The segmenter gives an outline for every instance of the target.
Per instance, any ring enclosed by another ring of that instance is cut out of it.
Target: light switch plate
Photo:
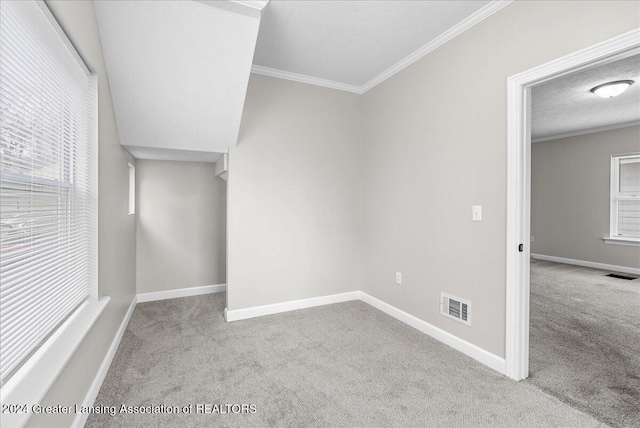
[[[472,206],[472,217],[473,221],[482,221],[482,211],[481,206],[477,205],[479,206]]]

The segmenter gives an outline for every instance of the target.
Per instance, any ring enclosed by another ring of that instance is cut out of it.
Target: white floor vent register
[[[471,325],[471,302],[460,298],[449,295],[445,293],[441,293],[440,310],[440,314],[468,325]]]

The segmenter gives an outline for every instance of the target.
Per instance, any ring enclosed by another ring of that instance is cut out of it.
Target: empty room
[[[640,427],[640,18],[639,1],[479,1],[1,0],[0,5],[0,389],[1,427]]]
[[[638,420],[633,409],[640,409],[640,383],[634,373],[640,372],[639,344],[640,328],[639,244],[640,228],[640,88],[628,82],[640,80],[640,55],[591,66],[550,80],[532,88],[531,207],[531,358],[529,382],[613,426],[635,426]]]

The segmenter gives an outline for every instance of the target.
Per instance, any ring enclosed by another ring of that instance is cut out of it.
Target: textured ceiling
[[[263,11],[253,64],[274,69],[357,86],[361,86],[489,3],[488,1],[285,1],[272,0]]]
[[[622,60],[599,66],[592,67],[550,80],[532,88],[532,140],[544,139],[553,136],[640,121],[640,54]],[[615,80],[634,80],[635,82],[626,92],[614,98],[604,99],[590,92],[592,87]]]

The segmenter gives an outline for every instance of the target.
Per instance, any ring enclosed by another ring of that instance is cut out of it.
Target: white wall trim
[[[607,271],[640,275],[640,268],[636,268],[593,262],[546,255],[532,253],[530,258],[541,260],[554,262],[585,267],[603,270]]]
[[[31,415],[32,405],[40,403],[47,393],[104,310],[110,301],[110,297],[103,297],[96,301],[86,300],[69,317],[26,361],[22,366],[0,389],[0,403],[5,404],[28,405],[27,412],[13,413],[1,413],[0,418],[0,425],[10,427],[19,427],[24,426]]]
[[[218,284],[216,285],[210,285],[161,291],[137,294],[137,302],[140,303],[170,299],[207,294],[217,293],[226,291],[226,284]]]
[[[252,66],[251,72],[267,76],[318,86],[360,94],[363,94],[415,62],[462,33],[511,3],[514,0],[494,0],[483,7],[448,30],[381,73],[361,86],[347,84],[339,82],[291,72],[255,65]]]
[[[448,332],[424,321],[393,306],[363,292],[360,292],[361,300],[400,321],[424,333],[491,368],[505,375],[505,359],[487,351]]]
[[[349,92],[358,94],[362,94],[362,88],[357,86],[319,78],[301,74],[265,67],[257,65],[253,65],[251,69],[252,74],[253,73],[278,78],[317,86]]]
[[[94,379],[81,406],[93,406],[105,378],[125,332],[137,303],[137,298],[135,295],[112,342]],[[74,428],[83,428],[88,418],[89,413],[78,413],[75,418],[71,426]]]
[[[504,359],[460,338],[361,291],[350,292],[267,305],[230,311],[225,308],[225,317],[228,322],[235,321],[337,303],[360,300],[412,327],[461,352],[504,375],[506,363]],[[176,297],[181,297],[213,293],[226,290],[226,284],[188,288],[166,292],[148,293],[140,294],[134,297],[95,377],[81,406],[93,406],[103,383],[137,304],[143,301],[138,297],[152,295],[167,295],[176,296],[175,292],[188,293]],[[87,421],[88,413],[78,413],[71,425],[75,428],[82,428]],[[193,294],[194,288],[200,292]],[[162,297],[154,300],[163,300]]]
[[[215,173],[216,177],[225,180],[223,181],[228,181],[228,154],[224,152],[217,160],[214,165]]]
[[[436,38],[386,70],[366,83],[361,87],[362,93],[366,92],[402,70],[438,48],[503,8],[512,2],[511,0],[505,1],[492,1],[468,17],[440,35]]]
[[[36,3],[40,10],[45,16],[64,45],[77,62],[87,76],[92,75],[92,72],[87,65],[63,29],[60,24],[47,5],[44,0],[37,0]]]
[[[607,244],[619,245],[626,246],[640,246],[640,240],[636,239],[629,239],[614,237],[602,237],[603,241]]]
[[[92,406],[95,401],[125,332],[137,304],[139,303],[200,295],[222,292],[226,290],[226,284],[221,284],[217,285],[212,285],[171,290],[139,294],[134,297],[97,373],[92,383],[81,406]],[[72,427],[77,428],[82,428],[85,424],[89,415],[88,413],[78,413],[72,423]]]
[[[632,121],[630,122],[626,122],[614,125],[612,125],[597,127],[584,130],[571,132],[533,139],[531,143],[535,143],[548,141],[566,138],[577,136],[590,134],[608,131],[630,127],[636,126],[640,126],[640,121]]]
[[[506,243],[506,330],[505,347],[506,375],[518,381],[528,376],[529,348],[529,278],[530,236],[531,145],[530,124],[531,107],[530,98],[531,86],[572,72],[596,65],[604,64],[640,53],[640,28],[639,28],[512,76],[507,79],[507,217]],[[523,252],[518,251],[518,244],[523,244]]]
[[[356,300],[360,300],[360,291],[344,293],[317,297],[273,304],[234,310],[226,310],[226,318],[227,322],[236,321],[297,310],[343,302]]]
[[[228,311],[225,307],[225,317],[228,322],[236,321],[319,306],[356,300],[360,300],[414,328],[473,358],[500,373],[505,374],[505,359],[489,352],[454,335],[430,324],[391,305],[384,302],[361,291],[343,293],[300,300]]]

